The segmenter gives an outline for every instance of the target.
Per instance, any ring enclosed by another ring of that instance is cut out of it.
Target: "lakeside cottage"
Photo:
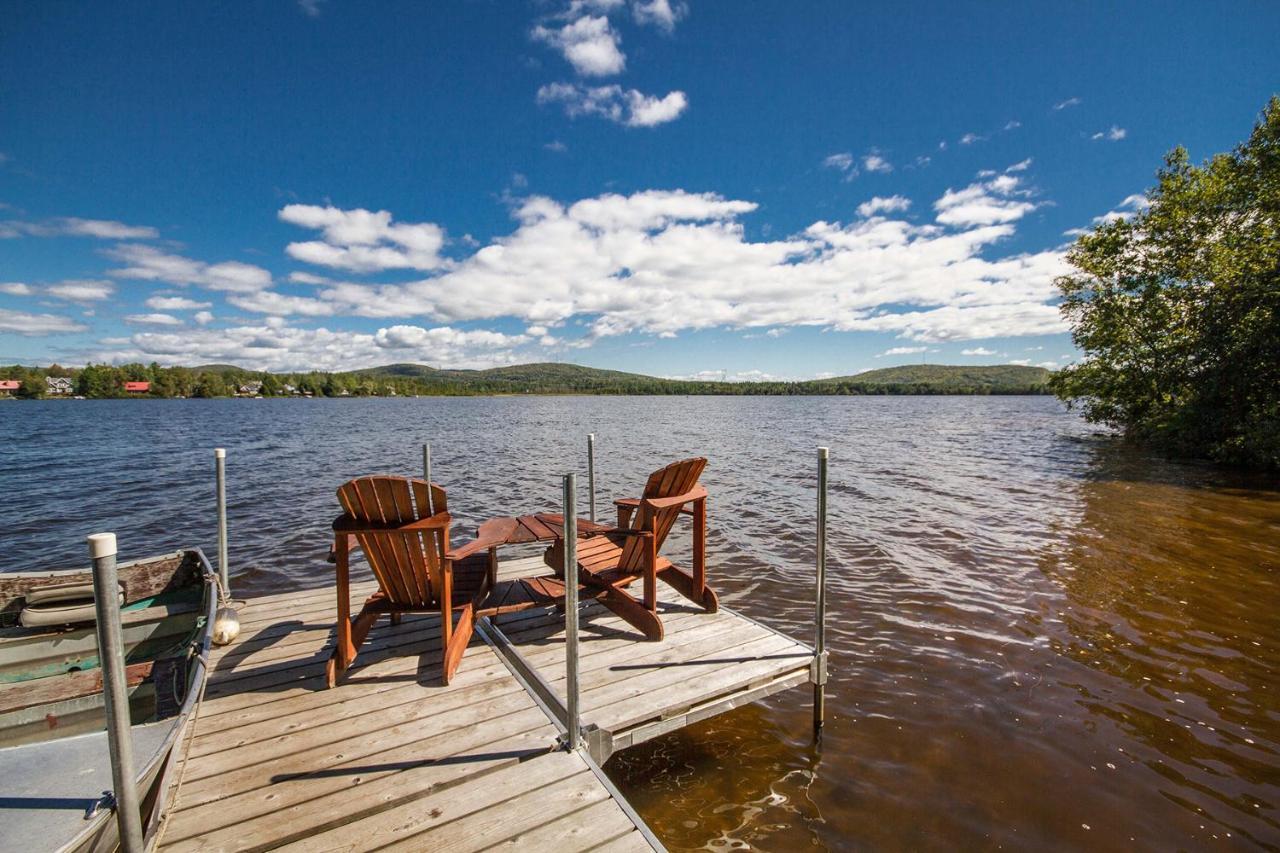
[[[148,381],[126,381],[124,384],[124,389],[126,393],[137,394],[149,393],[151,383]]]
[[[0,397],[8,397],[21,388],[21,382],[17,380],[9,380],[0,380]]]
[[[46,394],[53,396],[70,396],[73,392],[73,384],[71,379],[66,377],[45,377],[46,389]]]
[[[237,396],[253,397],[261,394],[263,383],[260,381],[250,381],[238,387]]]

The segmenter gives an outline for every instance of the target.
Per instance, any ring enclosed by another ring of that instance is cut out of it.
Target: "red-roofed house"
[[[126,381],[124,385],[124,390],[128,393],[148,393],[150,389],[150,382],[144,381]]]
[[[0,397],[5,397],[10,396],[15,392],[20,390],[21,382],[17,380],[0,380]]]

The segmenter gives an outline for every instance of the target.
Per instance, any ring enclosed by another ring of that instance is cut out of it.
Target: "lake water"
[[[355,474],[420,472],[420,443],[432,442],[435,479],[448,487],[459,531],[490,515],[555,508],[564,471],[585,469],[585,433],[596,432],[600,499],[634,494],[648,471],[683,455],[708,455],[710,579],[729,606],[808,641],[812,635],[815,446],[831,447],[828,724],[820,747],[810,744],[810,695],[802,687],[625,752],[607,767],[625,794],[670,848],[855,849],[1215,849],[1280,846],[1280,495],[1276,482],[1150,458],[1095,432],[1051,398],[541,398],[14,402],[1,404],[0,571],[86,564],[86,533],[117,531],[124,559],[195,544],[214,551],[213,446],[228,448],[232,566],[237,593],[330,584],[327,551],[337,485]]]

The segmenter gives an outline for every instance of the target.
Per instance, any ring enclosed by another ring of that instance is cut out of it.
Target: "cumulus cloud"
[[[86,326],[64,316],[44,313],[35,314],[5,309],[0,309],[0,332],[11,333],[30,337],[80,332],[86,330]]]
[[[316,297],[334,305],[337,313],[376,317],[427,317],[443,323],[509,317],[540,327],[581,318],[591,339],[638,331],[658,335],[711,327],[752,328],[796,325],[893,332],[925,342],[1061,332],[1052,282],[1066,267],[1058,251],[986,259],[983,254],[1015,232],[1012,223],[1033,205],[1010,196],[1019,192],[1017,178],[1003,176],[969,191],[950,192],[940,209],[939,224],[918,225],[878,217],[845,224],[823,221],[782,240],[747,241],[739,218],[755,210],[756,204],[703,192],[657,191],[596,197],[565,205],[544,197],[531,197],[514,211],[518,226],[439,276],[399,285],[342,283],[318,290]]]
[[[161,313],[150,313],[148,314],[131,314],[124,317],[124,322],[134,325],[158,325],[167,326],[182,325],[182,320],[172,315]]]
[[[213,314],[206,310],[202,310],[195,313],[193,316],[194,321],[202,326],[212,322],[215,318]]]
[[[876,355],[876,358],[887,356],[895,356],[921,353],[926,351],[928,347],[922,346],[900,346],[887,349],[883,352]]]
[[[1030,167],[1034,159],[1029,157],[1026,159],[1011,165],[1005,169],[1005,173],[1011,173],[1025,171]]]
[[[132,226],[118,221],[87,219],[72,217],[63,217],[40,222],[8,221],[0,222],[0,238],[13,238],[23,236],[48,237],[68,236],[89,237],[103,239],[150,239],[158,236],[158,230],[148,226]]]
[[[261,267],[236,261],[229,261],[211,264],[162,251],[152,246],[140,244],[122,244],[107,251],[106,255],[126,265],[109,272],[118,278],[159,281],[180,285],[196,285],[215,290],[244,293],[253,292],[270,286],[272,280],[269,272]]]
[[[1144,194],[1131,194],[1123,199],[1114,209],[1091,219],[1094,226],[1130,218],[1149,207],[1150,202]],[[1091,232],[1086,228],[1073,228],[1063,232],[1068,236],[1077,237]]]
[[[344,210],[331,206],[292,204],[280,209],[279,218],[284,222],[321,231],[322,240],[290,243],[285,250],[291,257],[307,263],[365,273],[393,269],[435,270],[447,264],[439,254],[444,242],[444,230],[434,223],[394,223],[390,212],[359,209]]]
[[[335,306],[331,303],[315,298],[284,294],[268,290],[242,294],[233,294],[227,297],[228,304],[246,311],[277,316],[299,315],[308,316],[329,316],[335,314]]]
[[[863,167],[867,172],[878,173],[888,173],[893,171],[893,166],[887,159],[877,153],[872,152],[864,155],[862,159]]]
[[[116,362],[155,360],[163,365],[225,362],[262,370],[349,370],[409,360],[447,367],[489,367],[521,361],[516,349],[526,339],[489,331],[396,326],[369,333],[325,329],[294,328],[273,317],[263,323],[222,329],[188,328],[180,332],[150,331],[135,333],[122,343],[113,342],[106,348],[88,355],[90,360]]]
[[[209,308],[212,303],[198,301],[178,296],[155,295],[144,301],[147,307],[160,311],[191,310]]]
[[[1113,124],[1108,130],[1097,132],[1090,137],[1093,140],[1119,141],[1125,139],[1127,135],[1127,130]]]
[[[29,285],[19,282],[8,282],[6,283],[0,283],[0,292],[12,296],[27,296],[32,295],[34,291]]]
[[[67,280],[47,287],[47,293],[57,298],[69,301],[81,303],[104,300],[109,298],[115,293],[115,288],[112,282],[103,280]]]
[[[688,8],[684,3],[678,2],[673,5],[669,0],[638,0],[632,4],[633,15],[637,23],[654,25],[668,32],[673,31],[676,23],[687,14]]]
[[[634,89],[624,89],[617,85],[591,87],[568,83],[553,83],[539,87],[536,100],[541,104],[559,103],[569,117],[597,116],[622,125],[634,127],[652,127],[675,120],[688,108],[688,99],[684,92],[676,90],[664,96],[647,95]]]
[[[858,215],[865,218],[884,212],[899,212],[907,210],[912,202],[904,196],[895,195],[887,197],[881,197],[877,196],[859,205],[857,209]]]
[[[997,355],[997,352],[988,348],[979,346],[979,347],[962,350],[962,355],[969,356],[992,356]]]
[[[936,221],[945,225],[965,227],[970,226],[982,226],[1014,222],[1036,208],[1035,204],[1024,199],[1026,192],[1020,189],[1020,178],[1006,174],[987,181],[976,182],[960,190],[949,189],[935,202],[934,207],[937,212]]]
[[[620,39],[607,17],[587,15],[555,28],[538,25],[532,31],[533,38],[559,51],[578,73],[584,76],[606,76],[619,73],[625,69],[625,56],[619,48]]]

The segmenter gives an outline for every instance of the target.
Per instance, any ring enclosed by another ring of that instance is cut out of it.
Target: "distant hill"
[[[943,393],[951,387],[968,394],[978,390],[990,393],[1039,393],[1046,389],[1052,372],[1044,368],[1020,365],[969,366],[940,365],[904,365],[868,371],[854,375],[813,381],[811,384],[819,386],[838,386],[842,385],[863,386],[873,385],[918,386],[930,389],[929,393]]]

